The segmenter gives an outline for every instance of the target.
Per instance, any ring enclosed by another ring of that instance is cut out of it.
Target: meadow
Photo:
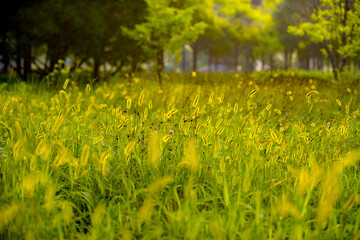
[[[318,74],[303,74],[299,72],[268,72],[251,75],[194,73],[186,75],[165,75],[161,85],[151,76],[128,76],[103,83],[78,84],[76,79],[62,79],[55,87],[46,81],[38,84],[21,82],[0,85],[0,239],[267,239],[360,239],[360,178],[359,174],[360,146],[360,81],[333,82]]]

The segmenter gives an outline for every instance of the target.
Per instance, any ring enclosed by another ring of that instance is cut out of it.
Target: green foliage
[[[198,22],[192,25],[192,19],[194,8],[191,7],[184,9],[177,8],[170,5],[174,2],[170,0],[157,1],[153,0],[147,0],[147,11],[146,22],[136,25],[134,29],[131,29],[123,27],[123,32],[132,38],[138,40],[139,44],[148,52],[153,55],[159,54],[159,51],[169,51],[175,54],[176,58],[180,61],[181,57],[180,53],[185,44],[189,44],[196,40],[199,35],[205,30],[206,26],[205,22]]]
[[[43,77],[54,70],[54,66],[60,58],[72,57],[72,70],[84,64],[93,67],[94,73],[99,72],[99,68],[106,63],[111,64],[112,68],[107,70],[107,74],[111,75],[116,73],[124,66],[135,65],[141,60],[148,60],[135,41],[123,35],[119,26],[125,26],[130,27],[143,21],[145,2],[141,0],[128,1],[124,0],[111,1],[107,0],[95,1],[62,1],[52,0],[48,1],[36,1],[23,3],[14,17],[13,26],[1,33],[1,41],[10,46],[1,53],[9,57],[8,64],[11,60],[17,63],[15,70],[21,77],[23,72],[30,72],[31,68],[33,72]],[[28,64],[30,69],[23,69],[18,63],[23,58]],[[93,76],[98,79],[101,76]]]
[[[288,33],[287,29],[289,25],[298,25],[303,22],[309,21],[311,20],[311,16],[313,9],[313,4],[312,0],[301,1],[293,0],[289,0],[285,1],[282,1],[274,11],[274,21],[276,21],[275,28],[280,34],[279,38],[281,42],[285,47],[287,49],[293,51],[298,47],[299,41],[305,40],[305,37],[301,37],[292,35],[293,34]]]
[[[257,44],[254,48],[253,54],[257,57],[261,57],[261,55],[268,55],[273,56],[280,51],[284,49],[280,42],[276,31],[269,31],[258,35],[256,39],[257,39]]]
[[[43,87],[22,82],[0,86],[0,103],[1,107],[0,124],[0,235],[1,239],[222,239],[288,239],[292,238],[317,239],[341,238],[350,239],[358,236],[360,218],[359,211],[360,198],[359,173],[359,121],[360,113],[359,82],[330,83],[326,75],[307,72],[269,72],[247,75],[231,74],[165,75],[161,88],[150,76],[130,76],[125,79],[112,79],[108,83],[80,85],[73,79],[65,80],[61,88],[46,91]]]
[[[329,59],[337,79],[339,72],[349,69],[353,72],[358,68],[360,47],[359,24],[360,0],[323,0],[319,1],[241,0],[122,0],[76,1],[68,0],[30,1],[26,0],[12,3],[7,7],[0,25],[0,45],[2,73],[9,74],[11,69],[24,79],[43,78],[56,70],[56,65],[59,59],[64,59],[71,73],[78,67],[92,71],[91,79],[106,79],[120,72],[137,72],[151,66],[151,61],[155,62],[155,70],[160,77],[165,65],[175,58],[174,65],[181,61],[184,45],[191,45],[193,57],[193,70],[196,71],[197,57],[203,64],[208,56],[208,65],[221,64],[234,67],[233,71],[238,71],[240,65],[245,70],[252,71],[255,60],[269,61],[273,68],[278,68],[280,64],[271,64],[282,50],[285,55],[284,61],[286,70],[294,67],[310,69],[310,61],[313,69],[327,69],[329,63],[321,55]],[[296,62],[292,53],[296,53]]]
[[[347,0],[346,1],[340,0],[319,0],[320,5],[315,8],[311,18],[312,21],[302,23],[297,26],[289,26],[288,31],[292,34],[300,36],[307,35],[311,42],[320,43],[324,43],[326,47],[322,51],[325,57],[329,57],[333,66],[334,72],[342,71],[347,63],[359,53],[360,47],[360,2],[357,0],[352,4]]]

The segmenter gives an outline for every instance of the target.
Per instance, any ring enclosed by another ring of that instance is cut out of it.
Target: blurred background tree
[[[167,49],[179,60],[182,49],[185,44],[190,44],[195,41],[200,34],[206,29],[206,23],[200,20],[193,21],[193,13],[200,8],[191,4],[188,6],[182,4],[182,9],[176,6],[177,1],[167,0],[145,0],[147,4],[147,12],[146,21],[140,24],[135,25],[134,29],[130,29],[125,27],[122,28],[124,33],[131,38],[138,41],[145,51],[156,59],[154,66],[158,78],[161,82],[161,77],[164,67],[164,54]]]
[[[182,71],[227,71],[231,72],[278,69],[333,70],[335,77],[342,71],[356,71],[359,67],[360,31],[359,0],[306,0],[302,1],[288,0],[169,0],[75,0],[22,0],[7,3],[1,10],[0,33],[0,69],[2,74],[8,74],[12,70],[24,80],[34,78],[42,79],[58,69],[65,66],[69,68],[70,73],[76,69],[81,69],[93,80],[105,80],[119,73],[140,71],[150,66],[160,79],[162,72],[178,69],[179,62],[183,62]]]
[[[294,35],[301,36],[306,35],[311,42],[324,44],[321,51],[325,57],[330,59],[335,79],[338,79],[339,73],[343,72],[350,62],[358,55],[360,48],[360,1],[342,0],[320,0],[314,2],[313,11],[311,15],[311,21],[302,22],[298,25],[288,27],[288,32]]]
[[[306,39],[306,37],[295,36],[287,32],[288,25],[297,25],[303,22],[311,20],[311,15],[313,8],[313,0],[306,0],[302,1],[292,0],[288,0],[286,1],[282,1],[275,10],[273,16],[276,23],[274,26],[275,29],[278,33],[278,38],[280,42],[283,47],[284,55],[284,63],[283,68],[287,70],[288,69],[293,67],[292,62],[293,56],[299,48],[300,42],[304,42]],[[302,54],[298,55],[299,61],[307,61],[308,58],[303,59]],[[305,51],[309,53],[310,49],[305,49],[301,47],[301,51],[297,53],[302,53]]]
[[[92,68],[92,78],[101,79],[100,68],[104,69],[104,77],[113,75],[126,66],[130,66],[133,72],[139,62],[148,60],[146,56],[142,50],[138,48],[138,43],[122,33],[120,26],[131,26],[145,21],[146,3],[142,0],[134,0],[130,3],[126,0],[113,1],[109,0],[72,1],[68,0],[60,1],[54,0],[42,1],[24,1],[13,5],[10,12],[3,16],[5,21],[0,21],[5,25],[1,29],[1,53],[4,72],[8,70],[12,61],[15,70],[23,79],[27,79],[32,69],[42,77],[52,72],[59,59],[72,58],[72,69],[86,65]]]

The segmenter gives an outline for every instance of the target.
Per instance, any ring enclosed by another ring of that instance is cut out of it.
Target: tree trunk
[[[330,62],[332,67],[332,71],[335,79],[337,82],[338,78],[338,70],[336,62],[337,61],[333,58],[335,57],[330,55]]]
[[[208,66],[208,71],[211,72],[212,70],[212,49],[210,46],[209,51]]]
[[[193,64],[192,69],[195,73],[197,70],[197,59],[198,47],[196,46],[191,47],[193,48]]]
[[[294,50],[289,50],[288,57],[288,69],[289,69],[293,68],[292,58]]]
[[[141,63],[137,63],[139,62],[133,60],[132,62],[131,60],[131,71],[132,73],[136,73],[138,67],[139,66],[137,65]],[[119,71],[121,70],[124,65],[124,64],[123,60],[121,63],[121,67],[119,67]]]
[[[343,72],[344,68],[348,63],[348,59],[349,60],[347,57],[341,56],[340,58],[339,71],[342,72]]]
[[[245,58],[245,63],[246,65],[245,68],[246,66],[245,71],[250,72],[250,60],[248,56],[245,56],[246,60]]]
[[[4,50],[3,52],[2,61],[3,65],[4,65],[2,69],[1,68],[1,73],[3,74],[7,74],[9,73],[8,69],[10,64],[10,59],[8,51]]]
[[[253,62],[252,49],[250,48],[248,48],[245,53],[246,69],[247,72],[253,72]]]
[[[182,57],[181,68],[182,72],[185,72],[186,70],[186,50],[184,45],[182,53]]]
[[[286,49],[284,53],[285,59],[285,70],[289,70],[292,66],[291,65],[292,54],[292,50],[290,50]]]
[[[215,57],[215,72],[219,71],[218,70],[218,57]]]
[[[313,58],[313,68],[312,66],[313,69],[311,70],[317,70],[318,68],[318,58],[315,56],[313,56],[312,60]]]
[[[94,59],[93,75],[93,79],[101,81],[100,70],[101,63],[100,62],[100,58],[97,56],[95,56]]]
[[[49,72],[53,72],[54,69],[58,59],[57,52],[57,47],[55,43],[49,42],[47,48],[48,46],[47,53],[47,58],[49,61]]]
[[[269,62],[270,68],[272,71],[275,67],[274,64],[273,55],[269,55]]]
[[[264,71],[265,70],[264,66],[265,68],[265,57],[262,53],[261,58],[261,63],[262,67],[261,65],[261,70]]]
[[[253,61],[252,56],[248,56],[246,60],[247,64],[247,71],[249,72],[253,72]]]
[[[333,74],[336,81],[339,79],[338,74],[338,69],[333,67]]]
[[[3,74],[7,74],[8,72],[8,68],[10,64],[10,59],[9,54],[10,56],[8,42],[6,42],[7,36],[6,38],[6,33],[2,33],[0,36],[0,43],[1,41],[0,47],[0,51],[2,56],[2,60],[1,61],[3,64],[4,65],[0,73]]]
[[[16,71],[19,76],[23,79],[24,78],[23,74],[22,61],[22,53],[20,44],[17,44],[16,49]]]
[[[345,28],[346,27],[348,18],[348,13],[350,10],[350,5],[349,0],[345,0],[344,11],[344,16],[342,24]],[[344,68],[344,67],[348,62],[348,58],[343,56],[340,56],[340,58],[339,71],[342,72]],[[346,34],[347,33],[343,32],[342,39],[342,44],[345,45],[347,44],[347,39]]]
[[[326,48],[325,48],[329,56],[330,62],[332,67],[332,71],[335,79],[337,82],[338,78],[338,63],[337,65],[338,61],[337,57],[334,52],[333,54],[327,46]]]
[[[238,62],[238,46],[235,42],[234,47],[234,71],[237,72],[238,68],[237,70]]]
[[[27,43],[24,47],[24,79],[27,80],[29,78],[31,78],[31,46],[28,44]]]
[[[61,37],[59,34],[57,37],[59,39],[57,42],[53,41],[48,42],[47,45],[47,61],[49,61],[49,69],[48,67],[49,72],[53,72],[55,67],[55,64],[58,64],[58,60],[61,59],[65,60],[64,59],[66,55],[66,48],[62,43]]]
[[[159,49],[157,50],[156,63],[156,72],[160,85],[162,81],[162,75],[164,68],[164,51],[163,49]]]
[[[306,70],[309,71],[310,69],[310,58],[308,58],[310,57],[306,58]]]
[[[322,71],[324,66],[323,61],[323,59],[320,55],[318,58],[318,64],[317,68],[318,66],[317,70],[321,71],[321,69]]]

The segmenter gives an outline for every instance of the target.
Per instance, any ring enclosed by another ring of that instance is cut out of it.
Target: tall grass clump
[[[340,84],[299,73],[274,72],[252,75],[215,74],[165,75],[161,86],[150,77],[136,76],[112,80],[108,83],[98,84],[91,82],[83,85],[70,78],[61,79],[52,90],[47,83],[10,83],[1,86],[0,105],[0,239],[289,239],[360,239],[360,181],[359,177],[360,143],[359,81],[345,81]]]

